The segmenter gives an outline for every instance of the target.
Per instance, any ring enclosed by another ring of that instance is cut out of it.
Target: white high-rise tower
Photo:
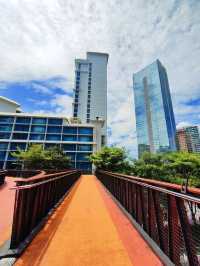
[[[107,117],[107,72],[108,54],[103,53],[91,52],[87,52],[87,59],[75,59],[75,85],[74,92],[73,113],[73,117],[78,118],[83,122],[89,123],[93,120],[100,119],[104,120],[104,125],[102,129],[102,144],[106,143]]]

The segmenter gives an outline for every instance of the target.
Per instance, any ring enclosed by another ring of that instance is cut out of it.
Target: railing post
[[[190,266],[197,266],[199,265],[197,256],[196,255],[196,249],[194,244],[192,235],[191,228],[189,225],[187,213],[184,202],[184,200],[179,198],[176,198],[177,207],[180,221],[180,223],[182,231],[186,249]]]
[[[169,256],[173,263],[174,262],[177,266],[181,265],[180,261],[181,251],[181,243],[182,245],[180,230],[178,214],[177,209],[176,200],[174,196],[170,195],[168,195],[168,220],[169,240]]]
[[[153,200],[155,208],[155,215],[156,221],[158,232],[159,239],[160,245],[160,247],[167,255],[168,251],[168,245],[167,236],[164,237],[164,235],[168,232],[165,232],[164,221],[163,212],[160,206],[159,196],[160,194],[158,192],[154,191],[153,194]]]
[[[141,215],[143,228],[146,232],[147,231],[147,227],[145,214],[144,201],[143,192],[141,186],[137,187],[139,188],[139,195],[140,201],[141,211]]]

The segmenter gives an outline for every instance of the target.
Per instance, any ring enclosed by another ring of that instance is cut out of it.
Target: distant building
[[[0,97],[0,112],[10,112],[12,113],[21,112],[20,106],[21,105],[16,102],[5,97],[1,96]]]
[[[200,138],[198,126],[189,126],[177,130],[176,136],[177,146],[178,150],[183,151],[191,152],[195,152],[200,153]]]
[[[177,130],[176,136],[177,148],[180,151],[188,151],[186,152],[190,151],[188,149],[187,137],[186,132],[184,128]]]
[[[175,122],[171,98],[167,74],[166,70],[158,59],[156,61],[146,67],[142,70],[134,74],[133,75],[133,86],[135,103],[136,125],[138,145],[138,153],[140,157],[144,151],[148,151],[152,153],[163,152],[168,151],[172,151],[176,150],[176,143],[175,139],[176,131]]]
[[[75,59],[75,86],[74,91],[73,112],[73,116],[78,118],[84,123],[90,123],[91,120],[95,120],[97,117],[104,120],[104,125],[102,129],[102,144],[106,144],[107,119],[107,72],[108,54],[92,52],[87,52],[87,59]]]
[[[79,124],[71,123],[69,119],[63,116],[56,116],[40,114],[12,113],[8,112],[6,113],[0,112],[0,168],[6,169],[15,168],[16,166],[16,159],[12,156],[12,152],[17,150],[18,146],[21,150],[26,150],[33,143],[42,145],[44,149],[54,146],[60,147],[71,159],[72,167],[87,171],[92,171],[92,165],[89,161],[88,156],[94,152],[100,150],[101,146],[101,130],[102,122],[99,120],[93,121],[89,124]]]

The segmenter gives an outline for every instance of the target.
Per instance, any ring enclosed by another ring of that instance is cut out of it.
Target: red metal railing
[[[115,174],[103,171],[97,171],[96,174],[98,178],[140,226],[170,259],[175,265],[188,265],[195,266],[200,265],[200,199],[196,197],[175,192],[164,188],[151,185],[120,174]]]
[[[7,171],[1,170],[0,173],[0,185],[3,185],[5,180],[6,172]]]
[[[144,183],[149,184],[154,186],[158,186],[167,189],[172,190],[176,192],[182,192],[182,185],[180,185],[163,181],[156,180],[147,178],[143,178],[136,176],[131,176],[117,173],[113,173],[117,176],[122,176],[127,178],[133,180]],[[187,194],[198,197],[200,197],[200,188],[190,187],[188,187],[187,190]]]
[[[41,173],[33,177],[25,179],[21,178],[16,179],[17,185],[14,189],[16,190],[15,202],[13,219],[11,239],[10,248],[13,249],[17,248],[22,243],[33,233],[35,228],[39,225],[43,218],[47,216],[49,212],[61,199],[65,195],[80,176],[80,172],[75,170],[70,171],[60,172],[51,174]]]

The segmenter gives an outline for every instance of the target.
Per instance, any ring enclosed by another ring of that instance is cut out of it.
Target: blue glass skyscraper
[[[175,143],[176,128],[172,104],[168,80],[167,74],[165,69],[159,60],[157,60],[146,67],[142,70],[134,74],[133,75],[133,84],[135,104],[136,124],[138,147],[138,152],[139,158],[144,151],[148,151],[152,153],[171,151],[176,150],[176,141]]]

